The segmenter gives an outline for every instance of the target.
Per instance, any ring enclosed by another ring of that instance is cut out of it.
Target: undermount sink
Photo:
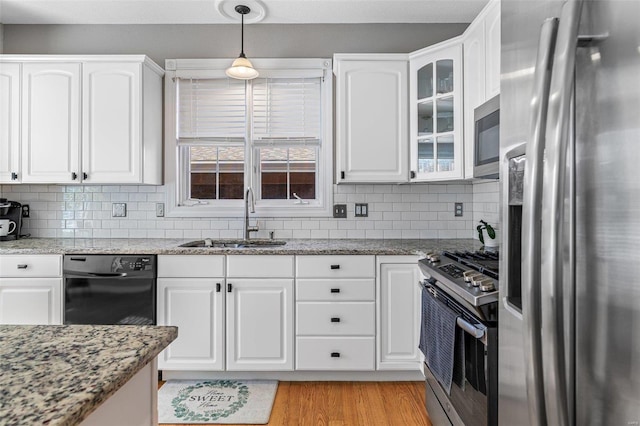
[[[205,239],[203,240],[196,240],[182,244],[178,247],[195,248],[248,248],[263,247],[285,245],[286,241],[266,239],[240,240],[230,239],[220,239],[216,240],[212,239]]]

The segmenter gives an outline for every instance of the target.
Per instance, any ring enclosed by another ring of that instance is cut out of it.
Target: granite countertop
[[[156,357],[158,353],[177,337],[177,327],[143,326],[91,326],[87,325],[37,326],[0,325],[0,425],[71,425],[79,423],[137,373],[143,367]]]
[[[270,254],[281,255],[304,254],[362,254],[385,255],[417,255],[422,256],[431,251],[470,249],[478,249],[482,246],[477,240],[469,239],[315,239],[302,239],[286,240],[286,245],[248,248],[183,248],[178,245],[191,241],[186,239],[66,239],[27,238],[19,240],[0,242],[0,255],[5,254],[199,254]]]

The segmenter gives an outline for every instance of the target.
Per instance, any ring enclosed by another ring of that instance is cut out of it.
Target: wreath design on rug
[[[217,380],[213,381],[204,381],[180,390],[178,394],[171,402],[176,417],[186,421],[196,421],[205,422],[217,420],[221,418],[225,418],[235,413],[246,404],[249,396],[249,388],[241,382],[232,380]],[[189,405],[199,404],[198,411],[192,410]],[[221,392],[219,389],[235,390],[235,392]]]

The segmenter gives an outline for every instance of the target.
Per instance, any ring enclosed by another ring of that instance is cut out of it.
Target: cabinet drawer
[[[296,282],[296,296],[298,301],[375,301],[375,279],[298,279]]]
[[[297,256],[296,261],[296,276],[299,278],[375,278],[375,256],[349,255],[311,255],[307,256]]]
[[[62,273],[61,262],[63,258],[59,255],[4,255],[0,257],[0,277],[61,277]]]
[[[227,277],[254,278],[293,278],[293,256],[279,255],[231,255],[227,257]]]
[[[219,277],[224,277],[224,256],[220,255],[160,255],[158,258],[158,277],[183,277],[187,278],[192,277],[196,278]]]
[[[296,340],[296,370],[374,370],[374,350],[375,344],[374,337],[298,337]]]
[[[375,335],[375,302],[353,303],[313,302],[298,302],[296,316],[297,328],[297,335],[338,335],[342,336],[351,335]]]

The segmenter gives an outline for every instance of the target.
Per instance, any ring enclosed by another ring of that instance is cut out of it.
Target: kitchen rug
[[[158,415],[159,423],[182,424],[264,424],[268,423],[278,385],[278,381],[232,380],[169,380],[158,390]]]

